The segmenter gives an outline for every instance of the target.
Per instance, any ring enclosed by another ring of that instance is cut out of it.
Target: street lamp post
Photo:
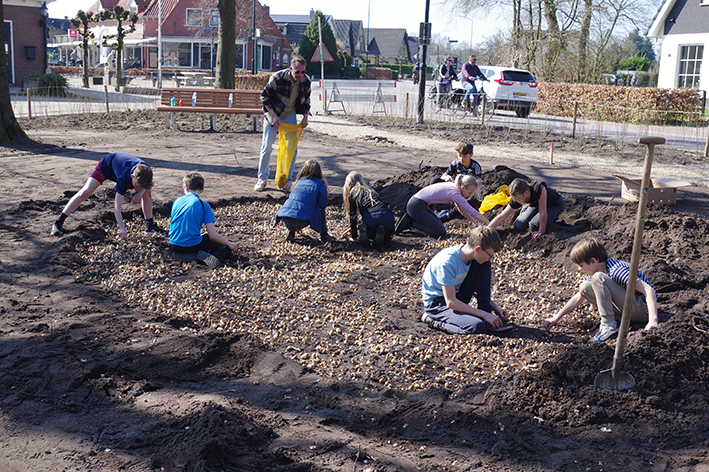
[[[48,68],[48,60],[47,56],[48,50],[47,44],[48,38],[48,9],[45,1],[40,9],[41,18],[40,22],[42,26],[43,42],[43,55],[44,59],[43,64],[45,73],[49,73]]]
[[[459,17],[471,22],[470,37],[470,41],[469,45],[470,49],[470,55],[474,54],[473,53],[473,42],[472,44],[473,38],[473,25],[474,23],[472,19],[471,18],[463,17]]]

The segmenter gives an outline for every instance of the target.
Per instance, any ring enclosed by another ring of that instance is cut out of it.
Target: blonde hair
[[[374,197],[375,192],[366,182],[363,177],[359,172],[353,171],[347,175],[342,191],[345,217],[346,219],[350,214],[350,196],[357,196],[362,192],[370,198],[372,206],[376,203]]]
[[[455,184],[458,189],[461,190],[464,188],[472,188],[471,194],[477,198],[475,199],[481,200],[482,195],[481,182],[476,178],[470,175],[459,174],[455,180]]]
[[[485,249],[490,249],[498,253],[502,247],[502,242],[497,231],[495,229],[488,226],[478,226],[472,230],[467,239],[468,246],[474,247],[479,246]]]

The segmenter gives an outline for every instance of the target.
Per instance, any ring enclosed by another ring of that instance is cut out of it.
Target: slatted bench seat
[[[168,124],[170,128],[174,127],[174,113],[201,113],[210,114],[210,126],[211,130],[216,130],[216,114],[234,114],[263,115],[262,103],[260,99],[261,90],[212,89],[206,88],[163,88],[161,94],[161,104],[156,111],[170,113]],[[259,124],[256,116],[254,116],[254,132]],[[196,106],[192,106],[193,96],[196,92]],[[176,106],[171,106],[171,98],[175,98]],[[231,94],[232,99],[231,108],[229,104],[229,98]],[[184,106],[178,106],[181,99]]]

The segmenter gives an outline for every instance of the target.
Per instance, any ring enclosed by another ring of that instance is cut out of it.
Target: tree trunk
[[[548,32],[548,45],[546,50],[544,63],[542,71],[542,80],[549,81],[553,80],[555,76],[556,66],[559,57],[564,46],[563,38],[561,34],[557,17],[557,6],[554,0],[544,0],[544,13],[547,24]]]
[[[235,74],[236,58],[235,54],[236,32],[236,3],[232,0],[218,0],[217,5],[219,16],[219,31],[217,51],[216,78],[216,87],[224,89],[235,89]]]
[[[588,66],[587,61],[588,41],[590,33],[590,28],[593,11],[593,4],[592,0],[584,0],[585,5],[584,16],[582,21],[582,25],[579,36],[577,73],[576,74],[578,82],[588,82]]]
[[[84,88],[89,88],[89,54],[88,39],[83,40],[82,53],[83,58],[83,62],[82,66],[83,72],[82,80]]]
[[[519,44],[522,38],[522,25],[521,20],[522,0],[512,0],[513,10],[513,25],[511,43],[512,50],[511,52],[513,67],[519,68],[520,62]]]
[[[9,86],[9,79],[7,69],[7,59],[4,50],[0,54],[0,119],[2,123],[0,130],[0,142],[4,142],[18,138],[26,138],[27,136],[20,126],[15,117],[12,107]],[[3,4],[0,0],[0,37],[5,38]]]

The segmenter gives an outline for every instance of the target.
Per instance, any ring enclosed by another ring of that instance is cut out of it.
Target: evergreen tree
[[[634,53],[635,56],[643,56],[652,63],[655,62],[656,58],[655,52],[651,41],[649,38],[641,36],[637,28],[629,34],[628,38],[633,45],[635,50]]]
[[[337,54],[337,47],[335,37],[325,16],[319,9],[313,16],[302,37],[299,50],[301,55],[308,61],[307,70],[310,74],[319,74],[320,68],[319,62],[310,62],[319,43],[318,21],[319,16],[322,30],[322,40],[334,61],[325,63],[325,73],[332,74],[338,73],[342,66],[342,59]]]

